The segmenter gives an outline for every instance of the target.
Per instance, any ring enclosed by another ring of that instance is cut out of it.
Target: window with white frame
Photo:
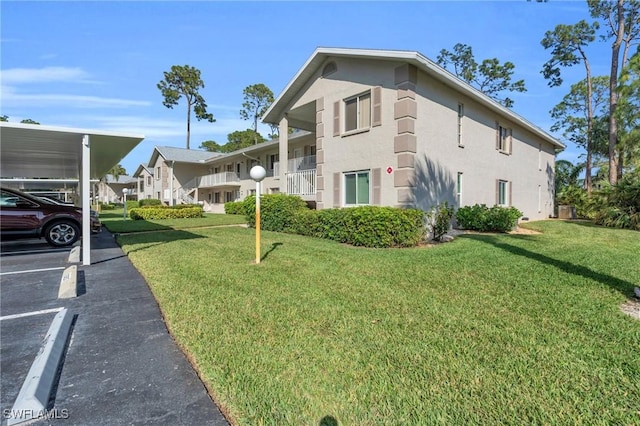
[[[458,146],[462,147],[464,146],[462,136],[462,122],[464,115],[464,105],[461,103],[458,104],[457,125],[457,138]]]
[[[499,151],[503,153],[510,154],[511,152],[511,129],[505,127],[500,124],[497,129],[498,134],[497,147],[496,147]]]
[[[161,176],[161,167],[159,166],[157,167],[156,168],[156,173],[155,178],[156,180],[160,180]]]
[[[220,204],[220,192],[214,192],[213,195],[213,200],[214,204]]]
[[[509,190],[510,182],[505,180],[498,180],[497,187],[497,204],[500,206],[509,206],[510,204],[509,196],[510,191]]]
[[[353,205],[365,205],[369,204],[370,196],[370,172],[368,171],[361,171],[344,173],[344,181],[345,195],[344,204],[348,206]]]
[[[456,190],[456,195],[458,208],[462,205],[461,201],[462,193],[462,185],[463,175],[462,171],[457,173]]]
[[[344,103],[345,109],[345,132],[355,131],[357,130],[370,128],[371,122],[371,96],[370,92],[367,92],[351,98],[345,99]]]
[[[151,186],[152,184],[152,176],[147,176],[147,186]]]

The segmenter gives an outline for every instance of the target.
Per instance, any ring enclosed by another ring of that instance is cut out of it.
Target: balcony
[[[183,189],[188,192],[196,188],[205,188],[229,186],[240,186],[240,177],[234,172],[224,172],[220,173],[212,174],[197,177],[193,179],[185,185],[183,185]]]
[[[288,168],[287,169],[288,173],[292,173],[301,171],[312,170],[316,170],[316,156],[314,155],[302,157],[289,159],[287,163]],[[279,179],[280,169],[279,162],[273,162],[273,170],[267,170],[267,176],[272,176],[276,179]]]
[[[305,170],[287,173],[286,177],[287,181],[287,193],[291,195],[307,196],[316,194],[316,169],[312,169],[310,170]]]

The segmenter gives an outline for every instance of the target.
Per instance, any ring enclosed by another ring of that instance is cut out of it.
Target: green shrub
[[[402,209],[390,207],[368,206],[339,209],[330,209],[315,211],[300,211],[296,212],[291,228],[292,232],[310,236],[328,239],[357,246],[372,247],[407,247],[414,246],[423,241],[426,231],[423,218],[425,212],[415,209]]]
[[[130,200],[126,201],[126,206],[127,210],[131,210],[131,209],[139,207],[138,206],[138,201],[134,200]]]
[[[108,210],[114,210],[115,208],[116,207],[110,204],[99,204],[100,208],[101,211]]]
[[[514,229],[517,225],[518,219],[522,216],[522,212],[514,207],[506,207],[494,206],[490,208],[483,204],[481,205],[477,204],[473,206],[460,207],[456,213],[456,219],[459,227],[463,229],[473,230],[481,232],[507,232]]]
[[[635,177],[630,175],[626,175],[614,186],[604,188],[599,195],[601,200],[601,204],[595,216],[596,223],[604,226],[629,229],[640,230],[640,177]]]
[[[450,206],[446,201],[431,209],[427,216],[433,239],[437,241],[441,241],[442,237],[448,232],[451,226],[451,221],[454,215],[454,208]]]
[[[201,208],[203,207],[199,204],[177,204],[173,206],[170,206],[170,208],[177,209],[191,208],[198,207],[196,208]]]
[[[139,207],[150,206],[158,206],[162,205],[162,204],[161,200],[157,199],[142,199],[138,201],[138,205]]]
[[[306,202],[298,196],[283,194],[267,194],[260,197],[261,205],[261,228],[265,230],[280,232],[289,232],[292,225],[292,219],[296,211],[301,210],[308,209]],[[255,196],[251,195],[244,200],[243,204],[244,212],[246,216],[248,225],[255,228]]]
[[[236,201],[232,202],[228,202],[224,204],[225,213],[228,214],[241,215],[245,214],[244,207],[244,202],[242,201]]]
[[[196,207],[178,208],[173,208],[159,207],[155,208],[151,207],[136,208],[129,210],[129,218],[136,220],[146,220],[165,219],[188,218],[196,218],[203,217],[203,211],[201,206]]]

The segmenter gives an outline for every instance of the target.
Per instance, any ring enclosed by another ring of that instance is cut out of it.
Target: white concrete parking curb
[[[44,339],[41,347],[30,369],[13,406],[6,425],[10,426],[30,420],[45,417],[47,413],[47,406],[58,375],[58,370],[64,354],[73,319],[73,315],[69,313],[67,309],[62,309],[55,317]]]
[[[70,298],[77,297],[77,266],[73,265],[65,269],[61,279],[58,296],[59,299],[64,298]]]
[[[81,248],[80,246],[76,246],[71,249],[68,260],[68,263],[78,263],[80,262],[80,258]]]

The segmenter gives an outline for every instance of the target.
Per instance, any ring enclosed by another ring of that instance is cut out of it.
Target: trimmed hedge
[[[245,214],[244,206],[244,202],[242,201],[237,201],[233,202],[228,202],[224,204],[225,213],[228,214],[242,215]]]
[[[261,205],[261,229],[278,232],[290,232],[293,216],[297,211],[308,209],[306,202],[298,196],[283,194],[267,194],[260,197]],[[255,228],[255,196],[252,195],[244,199],[243,205],[248,225]]]
[[[130,200],[126,201],[126,206],[127,210],[128,210],[139,207],[138,206],[138,201],[134,200]]]
[[[150,207],[134,208],[129,211],[129,217],[134,220],[172,219],[179,218],[196,218],[203,217],[203,210],[201,206],[193,207],[194,206],[184,208]]]
[[[518,220],[524,214],[514,207],[506,207],[494,206],[490,208],[483,204],[481,205],[478,204],[471,206],[460,207],[456,213],[456,219],[459,227],[463,229],[479,231],[480,232],[507,232],[512,230],[517,226]]]
[[[426,232],[423,211],[415,209],[402,209],[390,207],[366,206],[338,209],[313,210],[309,209],[306,202],[299,197],[285,194],[268,194],[261,197],[261,228],[269,231],[293,233],[312,237],[329,239],[356,246],[373,247],[406,247],[415,246],[425,239]],[[249,196],[242,202],[249,227],[255,227],[255,196]]]
[[[321,238],[329,239],[357,246],[384,248],[389,247],[408,247],[415,246],[424,240],[426,233],[423,211],[416,209],[402,209],[390,207],[371,206],[353,207],[354,208],[297,211],[290,232]]]
[[[161,206],[162,204],[161,200],[157,199],[142,199],[138,201],[138,205],[139,207],[152,206]]]

